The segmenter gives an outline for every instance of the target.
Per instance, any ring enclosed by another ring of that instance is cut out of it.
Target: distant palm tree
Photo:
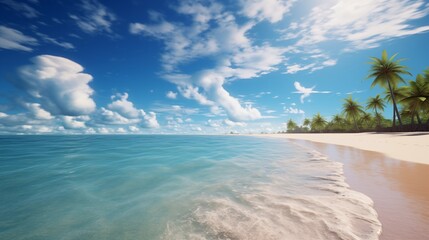
[[[363,108],[360,104],[353,100],[351,96],[349,96],[349,97],[345,99],[345,101],[343,105],[343,112],[345,115],[347,119],[352,119],[354,123],[356,131],[357,129],[358,131],[357,119],[363,112],[364,114]]]
[[[381,127],[382,124],[381,124],[384,119],[383,115],[380,113],[376,113],[374,117],[374,118],[379,125],[377,126],[380,127]]]
[[[319,114],[321,113],[318,113],[312,118],[311,123],[311,130],[314,131],[322,131],[327,123],[327,121]]]
[[[287,130],[288,132],[292,132],[296,130],[297,126],[297,125],[291,118],[287,123]]]
[[[361,120],[362,124],[367,127],[371,129],[372,123],[373,118],[372,118],[371,114],[364,112],[363,113],[360,120]]]
[[[344,120],[341,116],[342,115],[337,114],[333,116],[332,121],[334,124],[341,124],[345,121]]]
[[[426,82],[424,76],[419,74],[417,76],[415,81],[409,81],[409,85],[406,87],[406,91],[405,96],[401,101],[406,103],[411,115],[412,122],[414,122],[414,117],[417,117],[419,124],[421,124],[421,120],[418,113],[421,110],[429,109],[429,82]]]
[[[306,129],[307,131],[309,127],[311,124],[311,123],[310,119],[306,118],[305,118],[303,122],[303,125]]]
[[[396,100],[393,94],[393,87],[397,86],[401,82],[405,83],[404,79],[399,75],[404,74],[412,75],[407,70],[405,66],[400,65],[401,59],[397,60],[394,60],[397,54],[396,54],[389,58],[386,50],[383,50],[381,58],[372,57],[371,67],[370,72],[368,78],[375,78],[371,86],[379,85],[383,87],[387,86],[390,92],[394,110],[398,119],[399,124],[402,125],[402,123],[397,105]]]
[[[379,96],[381,95],[376,95],[376,97],[370,97],[367,102],[366,109],[371,109],[374,111],[376,116],[379,114],[378,110],[383,111],[384,111],[385,105],[383,99]],[[380,124],[380,121],[377,121],[377,125],[379,128]]]

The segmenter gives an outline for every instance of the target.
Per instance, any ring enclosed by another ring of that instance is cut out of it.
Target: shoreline
[[[388,157],[399,160],[404,161],[429,165],[429,132],[403,132],[399,133],[301,133],[279,134],[250,134],[249,136],[280,138],[300,140],[304,140],[321,143],[338,145],[356,148],[361,150],[377,152],[385,155]]]
[[[248,136],[282,138],[292,143],[318,151],[334,161],[342,163],[345,179],[350,188],[366,195],[372,199],[382,225],[382,232],[379,239],[384,240],[395,240],[410,239],[421,240],[426,239],[429,234],[429,195],[429,160],[423,157],[429,158],[429,133],[413,135],[417,133],[392,133],[380,134],[359,133],[355,134],[261,134]],[[406,153],[410,157],[404,157]]]

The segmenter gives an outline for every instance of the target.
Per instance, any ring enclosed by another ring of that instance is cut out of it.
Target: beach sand
[[[352,147],[364,150],[378,152],[395,159],[412,162],[425,164],[429,164],[429,132],[412,132],[410,133],[349,133],[315,134],[263,134],[258,136],[278,137],[282,138],[306,140],[316,142]]]
[[[429,231],[429,133],[390,133],[382,134],[360,133],[358,134],[286,134],[256,135],[263,137],[288,138],[292,144],[296,144],[314,149],[326,155],[333,160],[343,163],[346,181],[353,189],[363,193],[373,199],[375,208],[384,229],[379,239],[388,240],[396,240],[409,239],[418,240],[428,239]]]

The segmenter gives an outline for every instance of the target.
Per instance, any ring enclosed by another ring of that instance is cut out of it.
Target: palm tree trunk
[[[396,125],[396,112],[394,108],[393,110],[393,127],[397,126]]]
[[[419,126],[420,124],[421,126],[422,122],[419,116],[418,112],[416,112],[416,115]]]
[[[388,83],[389,88],[392,100],[394,107],[394,111],[396,111],[397,116],[399,124],[400,124],[401,127],[402,125],[402,123],[400,115],[396,104],[396,100],[395,100],[394,96],[390,82],[391,81],[387,81]]]
[[[380,120],[381,119],[377,118],[377,125],[378,129],[380,126]],[[378,115],[377,109],[375,107],[375,116],[377,117]]]
[[[357,123],[354,115],[353,118],[355,126],[357,132],[358,130],[358,128]]]

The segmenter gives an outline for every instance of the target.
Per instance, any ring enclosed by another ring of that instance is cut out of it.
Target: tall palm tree
[[[397,54],[396,54],[389,58],[386,50],[383,50],[381,58],[372,57],[371,67],[370,72],[368,78],[375,78],[370,87],[374,87],[375,85],[379,85],[383,87],[387,86],[390,92],[394,110],[398,119],[399,124],[402,125],[402,123],[397,105],[396,100],[392,92],[393,87],[397,86],[399,82],[406,83],[401,76],[401,74],[405,74],[412,75],[408,72],[406,67],[401,65],[400,62],[403,60],[394,60]]]
[[[358,130],[357,119],[363,112],[364,114],[363,108],[360,104],[353,100],[351,96],[349,96],[349,97],[345,99],[345,101],[343,105],[343,112],[345,115],[347,119],[352,119],[354,123],[356,130]]]
[[[311,123],[311,128],[313,131],[317,131],[321,132],[324,128],[327,123],[327,121],[319,114],[321,113],[318,113],[312,118]]]
[[[392,91],[391,91],[388,89],[385,90],[384,95],[385,95],[384,100],[386,100],[388,102],[393,104],[393,100],[392,96],[393,96],[395,100],[400,102],[406,95],[407,90],[405,86],[400,87],[394,86],[393,88],[392,86]],[[396,126],[396,121],[397,115],[395,109],[393,109],[393,126]]]
[[[385,105],[383,99],[379,96],[381,95],[376,95],[376,97],[370,97],[367,102],[366,109],[372,109],[375,113],[375,115],[378,115],[378,110],[383,111],[384,111]],[[377,121],[377,125],[379,128],[380,124],[380,121]]]
[[[407,104],[408,109],[410,112],[413,123],[415,115],[420,125],[421,121],[418,113],[420,110],[424,110],[429,109],[429,82],[426,82],[424,76],[419,74],[417,76],[415,81],[409,81],[409,85],[406,89],[406,93],[404,98],[401,101]]]

